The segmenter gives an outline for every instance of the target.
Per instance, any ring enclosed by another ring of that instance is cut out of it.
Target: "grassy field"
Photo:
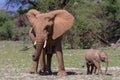
[[[64,55],[64,59],[66,70],[68,74],[68,76],[60,77],[56,76],[58,62],[57,64],[57,61],[55,53],[52,60],[52,69],[54,73],[53,75],[49,76],[41,76],[37,74],[29,74],[29,71],[31,67],[33,62],[32,61],[31,57],[33,50],[32,48],[27,51],[19,51],[26,45],[32,45],[29,43],[25,44],[22,42],[4,41],[0,41],[0,80],[120,80],[120,47],[115,50],[111,48],[106,48],[102,49],[107,53],[109,58],[109,62],[108,75],[99,76],[97,75],[86,75],[86,69],[81,66],[84,65],[84,54],[85,50],[81,49],[73,50],[63,50]],[[104,69],[104,64],[102,63],[101,63],[103,71]]]

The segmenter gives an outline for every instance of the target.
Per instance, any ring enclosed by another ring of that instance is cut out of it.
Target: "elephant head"
[[[47,38],[48,40],[48,34],[50,38],[51,37],[52,40],[54,40],[61,36],[62,36],[62,34],[71,28],[73,24],[74,18],[72,15],[65,10],[58,10],[52,11],[48,13],[41,13],[40,15],[40,12],[36,10],[32,9],[33,10],[29,10],[26,15],[27,15],[27,17],[35,32],[36,38],[35,44],[36,48],[36,51],[33,57],[33,60],[38,60],[39,57],[42,49],[43,49],[44,43],[46,43]]]

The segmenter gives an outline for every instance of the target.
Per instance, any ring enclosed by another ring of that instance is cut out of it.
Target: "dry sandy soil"
[[[5,67],[0,67],[0,80],[120,80],[120,67],[109,67],[108,70],[107,75],[99,75],[101,76],[95,75],[86,75],[86,69],[80,68],[66,68],[68,75],[69,76],[64,76],[62,77],[56,76],[57,70],[55,69],[53,69],[53,75],[47,76],[42,76],[38,74],[30,74],[26,71],[28,71],[28,69],[12,68],[14,67],[9,65]],[[101,69],[104,71],[104,68]]]

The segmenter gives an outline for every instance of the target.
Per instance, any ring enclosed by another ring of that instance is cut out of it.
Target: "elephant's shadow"
[[[72,71],[68,71],[67,74],[68,75],[82,75],[84,73],[77,73]],[[52,72],[52,75],[57,75],[58,72]]]
[[[114,74],[111,74],[107,73],[106,76],[112,76]]]
[[[84,75],[84,73],[80,72],[82,73],[75,72],[73,71],[69,71],[68,70],[67,75]],[[112,74],[111,74],[108,73],[104,75],[108,76],[112,76],[114,74]],[[52,72],[52,75],[57,75],[57,72]],[[96,75],[98,75],[97,73]],[[86,75],[87,75],[87,74],[86,73]]]

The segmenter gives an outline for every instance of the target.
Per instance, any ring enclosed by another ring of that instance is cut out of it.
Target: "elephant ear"
[[[35,17],[41,13],[41,12],[34,9],[29,10],[26,14],[27,16],[32,15]]]
[[[55,16],[53,28],[53,33],[52,38],[55,39],[61,36],[68,30],[72,27],[74,20],[74,18],[70,13],[66,12],[64,13],[63,11],[64,14],[59,15],[61,16],[57,15]]]

